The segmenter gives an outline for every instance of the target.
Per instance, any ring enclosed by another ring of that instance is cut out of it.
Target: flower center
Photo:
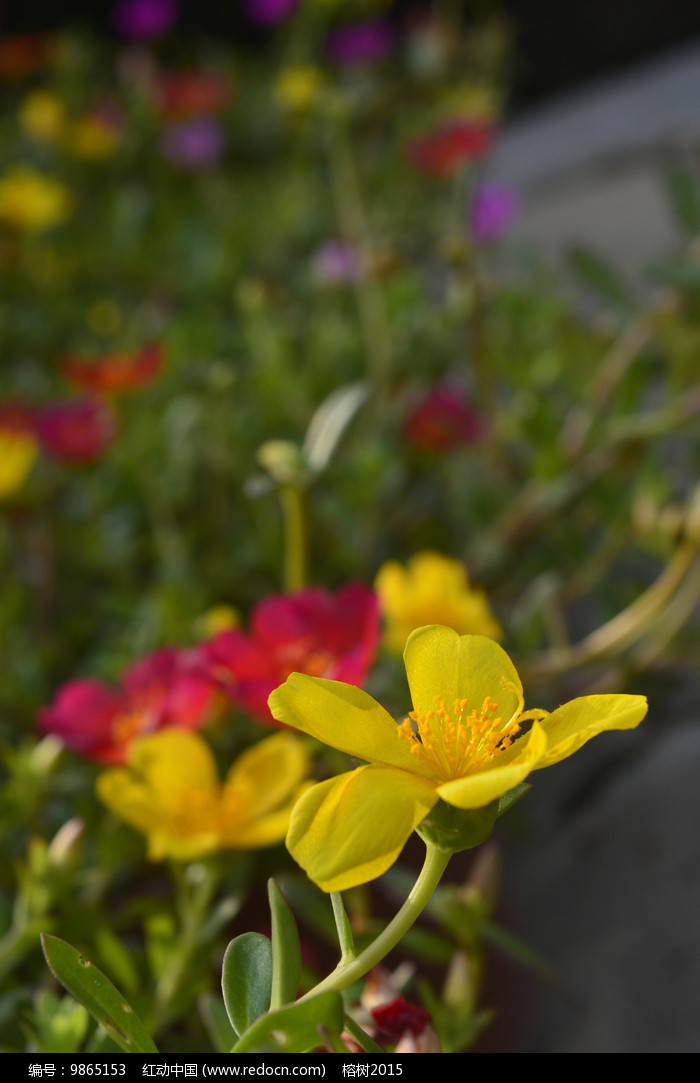
[[[412,754],[416,756],[440,778],[447,782],[473,774],[510,746],[520,730],[520,719],[504,725],[502,718],[497,716],[498,706],[487,696],[480,710],[470,709],[467,699],[456,699],[450,712],[441,697],[435,697],[435,708],[425,713],[414,711],[398,726],[398,736],[409,745]]]
[[[119,713],[112,722],[111,729],[113,743],[117,746],[125,746],[134,738],[153,731],[155,727],[150,712],[142,708],[137,708]]]

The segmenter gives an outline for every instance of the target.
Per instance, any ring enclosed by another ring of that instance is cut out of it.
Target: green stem
[[[215,869],[204,863],[204,880],[193,887],[187,884],[184,871],[177,866],[173,866],[177,889],[180,896],[181,926],[176,947],[157,983],[149,1030],[155,1034],[171,1019],[173,1002],[186,980],[194,956],[202,950],[200,931],[214,896],[219,877]]]
[[[338,938],[341,951],[341,964],[349,962],[356,957],[354,941],[350,925],[340,892],[331,892],[331,899]]]
[[[337,116],[330,125],[329,146],[332,178],[339,225],[344,240],[353,245],[366,260],[372,249],[370,228],[366,217],[350,141],[343,117]],[[384,297],[373,269],[365,267],[355,283],[358,310],[368,364],[368,375],[377,395],[380,404],[386,401],[390,392],[393,352]]]
[[[352,1017],[347,1014],[345,1016],[345,1029],[349,1035],[353,1038],[359,1047],[365,1052],[386,1056],[386,1050],[377,1044],[355,1021]]]
[[[399,942],[426,906],[439,882],[451,857],[451,852],[441,850],[428,842],[424,865],[408,897],[396,915],[379,936],[359,955],[347,963],[341,960],[335,970],[300,999],[306,1000],[328,990],[341,991],[359,979],[380,962]]]
[[[307,542],[305,517],[302,494],[296,485],[285,485],[280,488],[280,498],[284,523],[284,588],[287,593],[301,590],[306,584],[306,572]]]

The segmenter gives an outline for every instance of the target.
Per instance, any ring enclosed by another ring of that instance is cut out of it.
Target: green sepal
[[[529,784],[521,783],[496,800],[481,808],[473,810],[462,810],[441,800],[435,805],[428,816],[417,828],[417,832],[426,843],[430,843],[444,851],[455,853],[474,848],[480,845],[491,835],[496,819],[511,808],[530,788]]]
[[[41,944],[47,964],[56,978],[88,1011],[104,1029],[115,1044],[126,1053],[158,1053],[157,1049],[141,1021],[119,991],[104,974],[67,942],[49,934],[41,933]]]
[[[222,989],[224,1002],[230,1022],[237,1035],[243,1034],[258,1018],[269,1010],[272,990],[272,943],[264,934],[249,932],[240,935],[230,942],[225,952],[222,969]]]
[[[270,879],[268,883],[268,894],[271,916],[272,948],[272,977],[270,1003],[270,1009],[276,1009],[295,1000],[301,977],[301,948],[295,918],[280,889],[274,880]]]
[[[338,992],[328,991],[311,998],[268,1013],[257,1020],[241,1037],[230,1052],[235,1053],[267,1052],[290,1053],[302,1053],[313,1049],[322,1044],[323,1039],[320,1027],[339,1033],[343,1031],[344,1011],[342,998]]]

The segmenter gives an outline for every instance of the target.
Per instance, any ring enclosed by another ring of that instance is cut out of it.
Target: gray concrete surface
[[[535,786],[522,805],[527,830],[505,841],[507,880],[506,908],[511,926],[543,953],[557,977],[554,983],[534,983],[521,1008],[525,1023],[518,1038],[523,1046],[503,1051],[547,1053],[667,1053],[700,1051],[700,681],[690,673],[671,690],[658,687],[650,696],[650,713],[638,731],[600,736],[568,761],[534,776]],[[506,130],[496,163],[496,176],[521,187],[525,210],[514,237],[518,243],[528,243],[554,261],[563,261],[568,245],[579,241],[609,256],[630,273],[678,247],[680,238],[665,196],[663,169],[682,160],[695,170],[700,159],[700,51],[699,43],[542,108]]]
[[[561,258],[570,244],[581,241],[619,262],[623,269],[636,271],[644,262],[674,249],[680,240],[665,194],[664,169],[681,161],[696,168],[700,143],[700,40],[619,75],[601,80],[538,109],[507,126],[493,163],[494,176],[517,186],[523,195],[523,215],[512,233],[515,241],[531,244],[553,261]]]

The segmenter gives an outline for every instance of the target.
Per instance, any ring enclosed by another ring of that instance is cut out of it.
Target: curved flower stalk
[[[501,639],[502,629],[492,613],[486,594],[470,585],[465,567],[461,562],[431,551],[424,551],[413,556],[405,567],[394,561],[387,562],[380,569],[374,581],[385,623],[384,642],[388,649],[398,654],[402,652],[410,634],[414,629],[430,624],[443,624],[462,634],[479,634],[495,639]]]
[[[301,792],[310,765],[303,744],[291,734],[275,734],[241,753],[222,784],[219,780],[214,758],[204,738],[188,730],[169,730],[133,742],[127,766],[106,771],[97,780],[97,793],[104,804],[129,824],[147,836],[149,858],[156,861],[166,857],[189,861],[221,849],[253,849],[274,845],[284,837],[292,807]]]
[[[519,785],[532,772],[567,757],[603,730],[634,728],[648,711],[645,697],[630,695],[595,695],[575,699],[551,713],[538,709],[525,710],[522,686],[512,662],[497,644],[483,636],[461,636],[447,627],[433,626],[414,630],[403,653],[414,710],[399,724],[370,696],[355,687],[295,673],[269,697],[273,717],[368,763],[364,766],[313,786],[298,803],[291,818],[286,844],[297,861],[324,891],[341,891],[378,877],[392,865],[412,832],[428,817],[435,820],[439,839],[443,817],[441,802],[467,812],[487,809]],[[464,849],[466,845],[444,842],[444,849]],[[491,827],[487,831],[468,846],[484,840]]]

